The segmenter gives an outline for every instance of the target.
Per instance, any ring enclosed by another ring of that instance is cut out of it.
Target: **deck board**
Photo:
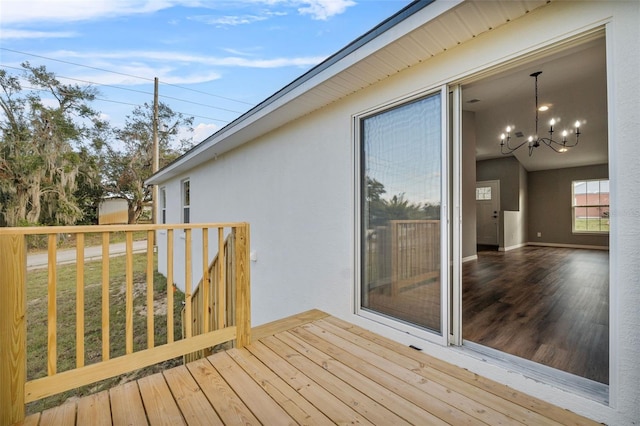
[[[112,424],[109,396],[109,391],[102,391],[88,396],[79,400],[77,406],[77,424],[91,424],[95,426],[111,426]]]
[[[74,425],[76,420],[76,405],[72,403],[66,403],[64,404],[44,411],[40,419],[40,425],[67,426]]]
[[[376,377],[382,376],[382,372],[386,372],[413,388],[426,394],[430,403],[441,401],[438,408],[442,410],[439,415],[447,422],[454,422],[458,424],[474,424],[481,422],[493,425],[502,424],[508,424],[514,420],[496,410],[490,405],[481,403],[466,395],[466,389],[453,389],[450,383],[443,383],[434,379],[433,375],[427,374],[421,375],[416,369],[422,368],[419,364],[391,350],[378,346],[364,349],[351,341],[332,333],[313,325],[304,326],[294,332],[304,336],[306,331],[311,336],[305,337],[307,341],[314,337],[325,340],[327,347],[341,348],[380,370]],[[342,362],[349,361],[342,356]],[[436,407],[432,406],[434,412]],[[354,339],[361,343],[361,340]]]
[[[207,359],[203,359],[189,363],[187,366],[190,372],[210,402],[215,407],[223,423],[228,424],[258,424],[259,422],[253,414]]]
[[[216,424],[300,424],[317,425],[340,424],[406,424],[597,425],[590,420],[430,356],[318,311],[310,311],[299,316],[289,317],[278,323],[260,327],[252,344],[245,348],[216,353],[206,358],[102,392],[29,417],[30,424],[86,424],[88,418],[105,420],[104,424]]]
[[[152,426],[159,425],[184,425],[186,424],[169,388],[162,374],[157,373],[138,380],[140,392],[145,408],[148,420]]]
[[[180,366],[164,371],[163,374],[180,409],[188,425],[222,425],[223,423],[197,383],[185,366]]]
[[[335,424],[329,418],[284,381],[257,358],[245,349],[231,349],[228,353],[264,390],[268,394],[294,418],[299,424],[327,426]]]
[[[114,425],[143,425],[148,424],[142,400],[139,392],[138,383],[135,381],[120,385],[109,390],[112,421]],[[103,415],[108,415],[108,412]]]
[[[289,425],[297,424],[282,407],[267,394],[263,390],[246,372],[225,353],[221,352],[208,357],[209,360],[220,374],[235,391],[240,394],[243,401],[251,410],[261,423],[268,423],[274,419],[278,419],[278,424]]]

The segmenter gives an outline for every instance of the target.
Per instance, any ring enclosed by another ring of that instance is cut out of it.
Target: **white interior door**
[[[500,191],[499,181],[498,180],[486,181],[476,182],[476,214],[477,244],[490,245],[499,245],[498,237],[499,233]]]

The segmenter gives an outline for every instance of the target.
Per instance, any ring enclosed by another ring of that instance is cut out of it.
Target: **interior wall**
[[[516,211],[520,210],[520,164],[514,156],[478,161],[476,164],[476,181],[500,180],[500,210],[505,211]]]
[[[573,180],[596,179],[605,179],[609,177],[607,164],[532,172],[528,173],[529,186],[528,193],[529,209],[528,232],[530,242],[542,243],[609,247],[609,235],[589,234],[572,234],[572,228],[571,185]],[[538,238],[538,233],[542,234]]]
[[[462,226],[462,258],[465,259],[476,255],[476,243],[477,239],[476,228],[476,212],[475,193],[476,171],[475,157],[476,137],[476,131],[475,112],[463,111],[462,122]]]

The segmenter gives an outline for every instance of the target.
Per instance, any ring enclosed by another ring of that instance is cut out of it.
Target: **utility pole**
[[[153,122],[153,152],[152,173],[155,174],[159,168],[159,157],[158,124],[158,78],[154,77],[154,99]],[[158,186],[154,184],[152,190],[152,220],[153,224],[157,224],[158,214]],[[155,240],[153,243],[154,247],[156,242]]]

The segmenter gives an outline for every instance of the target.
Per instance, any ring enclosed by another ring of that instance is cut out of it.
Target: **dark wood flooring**
[[[528,246],[507,252],[489,251],[479,251],[477,260],[463,263],[463,339],[602,383],[608,384],[609,354],[609,251]]]

